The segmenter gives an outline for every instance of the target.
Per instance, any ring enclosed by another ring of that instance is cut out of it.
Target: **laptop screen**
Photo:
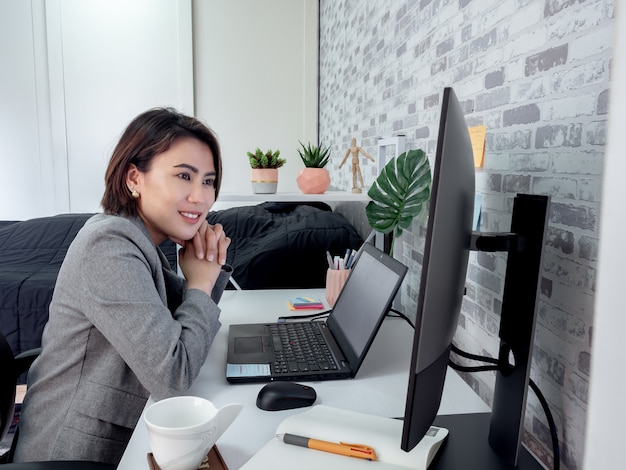
[[[333,311],[328,320],[329,327],[344,349],[344,353],[352,366],[358,367],[375,336],[386,312],[389,308],[406,272],[406,268],[403,264],[380,251],[365,244],[358,261],[335,304]]]

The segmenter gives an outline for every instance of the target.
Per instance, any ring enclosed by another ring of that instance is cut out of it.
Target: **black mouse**
[[[303,407],[310,406],[315,402],[317,397],[315,391],[312,387],[293,382],[277,381],[266,384],[259,392],[257,398],[256,404],[258,408],[268,411],[284,410]]]

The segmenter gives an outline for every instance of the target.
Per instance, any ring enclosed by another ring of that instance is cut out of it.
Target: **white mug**
[[[152,404],[145,410],[144,418],[148,431],[152,453],[161,470],[196,470],[217,440],[239,414],[243,406],[239,404],[230,404],[218,409],[212,402],[203,398],[191,396],[180,396],[162,400]]]

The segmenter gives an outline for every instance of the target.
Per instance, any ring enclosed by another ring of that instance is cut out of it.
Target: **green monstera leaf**
[[[370,226],[375,230],[382,233],[394,233],[390,253],[393,254],[393,243],[420,213],[426,207],[430,197],[431,177],[430,166],[425,152],[419,149],[403,153],[389,162],[368,191],[368,195],[371,199],[366,208],[366,213]]]

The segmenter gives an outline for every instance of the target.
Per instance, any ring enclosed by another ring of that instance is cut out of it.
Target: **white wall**
[[[104,186],[103,176],[110,153],[124,127],[137,114],[153,106],[173,106],[203,119],[217,131],[224,149],[225,171],[224,192],[251,192],[246,152],[257,147],[279,149],[289,162],[280,172],[279,191],[297,191],[295,178],[302,165],[296,151],[299,141],[317,140],[317,0],[211,0],[193,1],[195,36],[192,40],[192,0],[0,0],[0,161],[7,176],[0,187],[0,219],[20,220],[65,212],[97,212]]]
[[[624,180],[626,173],[626,143],[623,136],[623,124],[626,120],[626,91],[622,85],[626,80],[626,10],[621,2],[616,7],[615,41],[613,55],[612,82],[617,85],[611,88],[610,113],[607,152],[605,157],[600,234],[598,278],[593,339],[593,350],[585,453],[584,468],[588,470],[624,468],[624,424],[626,420],[626,376],[623,365],[626,361],[626,351],[623,346],[626,333],[626,311],[624,299],[626,256],[626,222],[624,218]]]
[[[40,109],[37,91],[39,86],[38,78],[46,71],[36,59],[41,56],[41,44],[42,34],[34,34],[35,17],[31,3],[26,1],[0,0],[0,159],[3,175],[3,181],[0,185],[0,219],[11,219],[18,220],[54,210],[54,178],[50,177],[53,172],[52,166],[50,134],[45,132],[46,122],[39,122],[39,115],[45,115],[46,108]],[[46,90],[42,89],[40,94],[45,94]],[[62,178],[57,184],[63,185]]]
[[[298,191],[295,179],[303,165],[297,153],[298,140],[317,142],[317,36],[318,2],[314,0],[224,0],[194,0],[194,56],[196,95],[196,114],[218,133],[223,152],[224,168],[223,192],[240,193],[251,193],[250,168],[245,153],[256,148],[279,150],[288,162],[279,171],[278,192]]]
[[[104,187],[104,172],[113,147],[121,132],[133,117],[149,108],[157,106],[172,106],[193,114],[193,82],[191,0],[89,0],[0,0],[0,142],[0,160],[6,175],[0,188],[0,219],[20,220],[65,212],[97,212]]]
[[[63,56],[63,72],[70,198],[70,212],[93,212],[100,211],[99,202],[104,190],[104,175],[108,161],[119,136],[130,120],[143,111],[156,106],[172,106],[193,115],[193,79],[191,19],[191,1],[151,0],[60,0],[61,43],[51,42]]]

